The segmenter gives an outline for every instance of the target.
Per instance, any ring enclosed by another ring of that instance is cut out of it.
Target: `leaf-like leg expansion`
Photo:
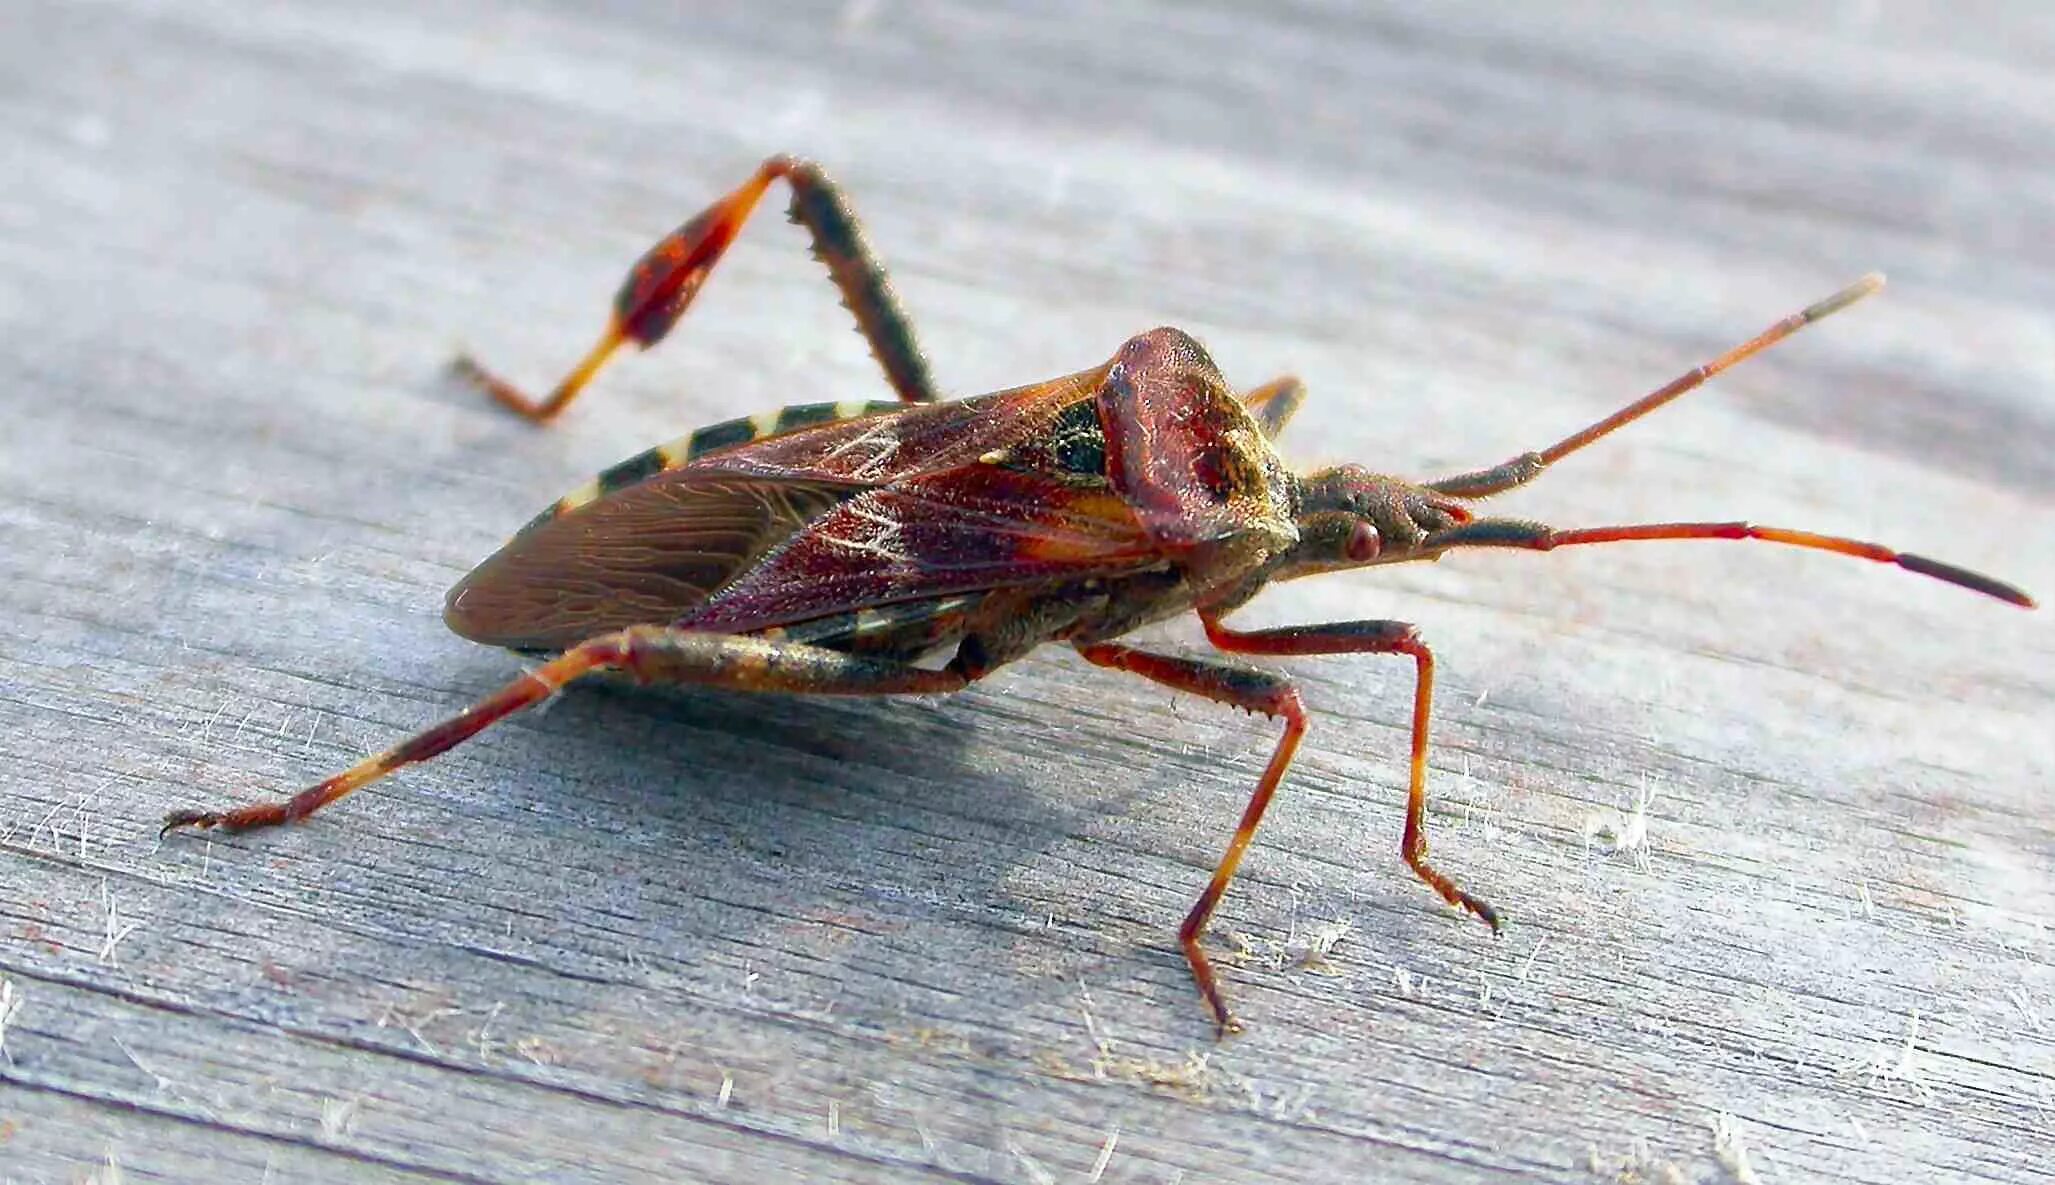
[[[1199,942],[1208,922],[1230,882],[1306,730],[1306,717],[1297,691],[1285,679],[1269,673],[1219,662],[1158,655],[1112,643],[1078,645],[1079,653],[1095,664],[1138,674],[1171,687],[1283,720],[1286,726],[1256,787],[1246,806],[1229,845],[1207,885],[1179,928],[1178,937],[1195,979],[1221,1033],[1240,1030],[1219,987],[1217,977]]]
[[[1264,655],[1314,655],[1360,653],[1394,653],[1412,656],[1416,663],[1416,687],[1412,724],[1408,803],[1401,849],[1402,856],[1418,877],[1439,892],[1448,902],[1470,911],[1497,931],[1501,925],[1496,910],[1427,863],[1428,844],[1425,827],[1426,779],[1434,670],[1433,655],[1412,624],[1394,621],[1362,621],[1239,632],[1207,616],[1202,620],[1210,642],[1226,652]]]
[[[837,188],[814,163],[784,156],[768,158],[745,183],[651,247],[630,270],[616,296],[607,327],[590,352],[542,399],[533,398],[464,355],[454,361],[457,372],[518,414],[542,424],[560,413],[625,342],[647,349],[655,346],[681,317],[739,233],[772,181],[783,177],[791,187],[790,218],[810,231],[813,254],[823,262],[896,393],[906,402],[932,402],[936,397],[928,367],[890,282]]]
[[[1250,390],[1241,396],[1242,401],[1255,419],[1266,438],[1275,440],[1304,401],[1307,392],[1304,384],[1294,376],[1281,376]]]
[[[164,831],[186,826],[241,831],[298,821],[400,768],[433,758],[513,714],[542,701],[579,678],[601,671],[621,671],[645,683],[708,685],[736,691],[856,695],[941,693],[960,689],[970,680],[957,669],[929,670],[808,645],[744,635],[725,635],[639,626],[597,637],[570,649],[456,715],[291,797],[220,812],[184,810],[166,816]]]

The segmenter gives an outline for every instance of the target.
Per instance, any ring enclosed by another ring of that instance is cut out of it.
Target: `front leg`
[[[1219,988],[1216,975],[1200,944],[1202,934],[1249,844],[1274,793],[1290,763],[1307,725],[1303,706],[1295,689],[1284,679],[1270,673],[1216,662],[1159,655],[1112,643],[1079,644],[1079,654],[1095,664],[1138,674],[1173,688],[1284,720],[1285,728],[1213,876],[1179,928],[1178,937],[1199,988],[1222,1033],[1240,1030]]]
[[[927,670],[888,660],[860,657],[820,647],[753,636],[704,633],[638,625],[581,643],[448,719],[291,797],[221,812],[182,810],[167,815],[163,831],[186,826],[241,831],[295,822],[404,767],[436,757],[516,712],[545,700],[578,678],[604,671],[622,671],[645,683],[713,686],[737,691],[848,695],[943,693],[961,689],[971,678],[955,667]]]
[[[1473,913],[1497,932],[1501,926],[1496,909],[1457,886],[1453,880],[1428,864],[1425,819],[1427,755],[1434,671],[1433,654],[1410,623],[1391,621],[1363,621],[1240,632],[1227,627],[1216,618],[1201,615],[1209,641],[1225,652],[1263,655],[1322,655],[1352,653],[1397,653],[1414,657],[1417,674],[1411,738],[1409,793],[1401,850],[1403,858],[1419,877],[1450,902]]]

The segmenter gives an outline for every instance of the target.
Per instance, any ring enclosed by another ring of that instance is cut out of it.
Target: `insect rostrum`
[[[1305,394],[1289,377],[1237,394],[1192,337],[1167,327],[1134,336],[1104,362],[1067,376],[958,401],[938,401],[904,312],[838,192],[815,165],[777,156],[739,188],[663,239],[630,269],[600,341],[547,397],[536,401],[464,358],[459,370],[510,409],[541,423],[560,413],[622,344],[653,347],[677,322],[774,179],[788,181],[792,203],[899,399],[807,404],[718,424],[628,458],[552,505],[450,591],[446,620],[463,637],[548,657],[540,666],[453,717],[290,798],[221,812],[178,811],[164,824],[246,830],[302,819],[371,781],[440,753],[584,676],[608,671],[646,682],[811,694],[918,694],[954,691],[1044,643],[1069,644],[1091,662],[1282,720],[1284,729],[1215,873],[1179,928],[1179,940],[1212,1016],[1224,1031],[1235,1023],[1199,940],[1309,725],[1300,695],[1286,678],[1227,660],[1157,654],[1117,640],[1146,623],[1195,612],[1212,646],[1229,655],[1396,654],[1416,664],[1409,790],[1400,854],[1415,873],[1451,903],[1498,928],[1498,912],[1428,863],[1424,818],[1434,656],[1410,623],[1370,620],[1242,632],[1224,619],[1271,582],[1345,569],[1439,558],[1457,548],[1550,548],[1636,540],[1756,539],[1884,562],[2027,608],[2034,602],[2016,587],[1948,564],[1859,541],[1738,522],[1630,524],[1559,530],[1531,520],[1481,516],[1470,504],[1531,482],[1559,460],[1882,285],[1871,275],[1554,445],[1475,471],[1418,483],[1348,465],[1299,475],[1272,447]]]

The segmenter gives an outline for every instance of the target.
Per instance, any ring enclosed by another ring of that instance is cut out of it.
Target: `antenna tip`
[[[1800,315],[1803,321],[1810,322],[1826,317],[1882,289],[1887,281],[1881,272],[1871,272],[1833,295],[1806,308]]]
[[[1910,571],[1935,578],[2027,609],[2037,609],[2037,604],[2033,597],[2017,587],[1991,577],[1923,556],[1900,552],[1895,559],[1898,565]]]

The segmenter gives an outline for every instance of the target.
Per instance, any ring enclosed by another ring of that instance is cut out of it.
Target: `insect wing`
[[[447,598],[445,617],[453,631],[479,642],[518,649],[557,650],[627,625],[666,623],[690,611],[752,563],[819,516],[863,490],[848,483],[698,471],[687,468],[658,475],[557,516],[537,521],[456,585]]]
[[[1161,553],[1122,500],[1104,488],[1082,488],[1045,475],[979,465],[862,492],[842,501],[678,623],[687,627],[722,632],[744,632],[866,607],[948,594],[1132,572],[1161,562]]]
[[[881,485],[972,467],[981,457],[1048,432],[1067,406],[1090,398],[1104,372],[1102,367],[1038,384],[957,401],[907,405],[882,414],[822,422],[788,431],[792,409],[778,415],[775,434],[692,460],[692,468],[766,476],[798,476]],[[834,405],[808,405],[828,411]]]
[[[670,623],[736,633],[894,601],[1143,568],[1161,557],[1124,502],[1108,490],[986,463],[985,457],[1050,430],[1067,407],[1089,399],[1105,372],[1101,369],[964,401],[844,415],[835,404],[801,405],[752,421],[716,426],[628,459],[546,512],[451,590],[444,616],[453,630],[476,641],[519,649],[556,650],[627,625]]]

